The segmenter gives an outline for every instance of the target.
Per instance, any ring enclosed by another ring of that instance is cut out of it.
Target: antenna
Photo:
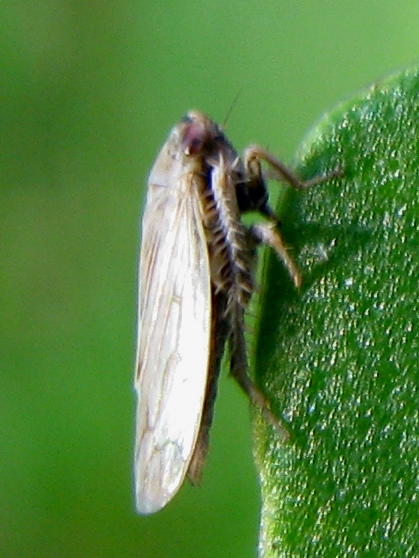
[[[227,122],[233,110],[236,105],[239,98],[243,90],[243,88],[241,88],[237,93],[234,98],[221,125],[222,130],[225,130],[227,126]]]

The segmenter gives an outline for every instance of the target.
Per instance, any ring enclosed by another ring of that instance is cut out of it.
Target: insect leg
[[[246,184],[248,195],[253,208],[270,219],[270,223],[266,224],[261,223],[251,227],[249,231],[250,237],[258,243],[267,244],[273,248],[286,267],[296,287],[301,286],[302,280],[299,270],[289,254],[282,238],[276,226],[280,224],[279,219],[268,203],[268,194],[262,172],[261,165],[262,161],[266,162],[276,173],[275,178],[281,178],[298,190],[306,189],[324,182],[335,177],[342,176],[342,169],[337,169],[328,174],[317,176],[307,181],[303,181],[290,169],[265,149],[256,145],[252,145],[245,150],[244,157],[244,162],[248,179]]]
[[[230,373],[235,379],[254,405],[259,408],[265,417],[277,430],[283,439],[286,440],[290,437],[289,433],[285,426],[281,423],[279,418],[271,411],[269,403],[267,399],[254,383],[247,373],[247,367],[246,344],[244,334],[244,311],[241,306],[237,305],[232,311],[232,319],[230,339],[230,350],[231,360]]]
[[[266,244],[273,248],[284,264],[294,284],[297,288],[301,286],[302,278],[300,273],[293,259],[289,254],[282,238],[274,223],[260,223],[250,226],[249,233],[256,242]]]
[[[283,163],[265,149],[256,145],[252,145],[247,148],[244,153],[245,166],[251,176],[261,176],[260,161],[264,161],[286,182],[295,189],[300,190],[306,189],[310,187],[318,185],[335,177],[340,177],[343,173],[341,169],[336,169],[327,174],[316,176],[311,179],[304,181]]]

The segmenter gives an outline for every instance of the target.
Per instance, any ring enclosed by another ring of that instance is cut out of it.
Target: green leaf
[[[419,318],[418,288],[419,268],[419,70],[414,69],[378,83],[324,117],[303,145],[297,163],[302,175],[308,177],[342,167],[345,176],[302,193],[288,192],[281,204],[284,236],[305,278],[302,288],[296,291],[281,264],[272,254],[267,262],[255,362],[257,382],[263,387],[275,410],[288,425],[292,441],[284,442],[260,417],[256,421],[255,450],[262,486],[262,508],[260,550],[261,557],[332,557],[353,556],[408,557],[419,556]]]

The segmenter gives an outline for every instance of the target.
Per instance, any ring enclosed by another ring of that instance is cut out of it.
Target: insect
[[[297,189],[307,188],[335,175],[319,176],[305,183],[265,149],[255,146],[248,147],[241,159],[219,126],[199,111],[191,111],[172,129],[151,170],[142,225],[142,236],[139,266],[139,318],[135,384],[137,399],[135,454],[135,485],[137,511],[143,515],[159,511],[175,496],[186,476],[194,484],[199,482],[208,447],[219,370],[226,344],[229,350],[230,372],[250,398],[286,438],[287,432],[271,411],[267,400],[248,375],[244,321],[244,313],[254,289],[252,264],[255,247],[261,243],[269,244],[283,261],[297,287],[301,282],[300,275],[288,253],[277,229],[278,221],[268,202],[267,188],[262,174],[261,161],[267,163],[278,176]],[[248,211],[257,211],[269,219],[248,229],[241,223],[241,214]]]

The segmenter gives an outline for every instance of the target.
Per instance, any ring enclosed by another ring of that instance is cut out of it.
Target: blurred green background
[[[63,1],[26,2],[17,0],[0,5],[0,182],[0,327],[0,557],[5,558],[47,557],[74,558],[137,557],[142,558],[255,557],[258,529],[259,495],[251,454],[251,432],[247,402],[231,380],[222,377],[209,459],[201,488],[185,487],[165,511],[145,519],[134,514],[131,465],[133,422],[132,372],[134,356],[138,224],[147,172],[170,127],[190,108],[199,108],[222,122],[237,94],[241,92],[228,123],[228,134],[238,149],[257,141],[289,162],[306,129],[330,106],[393,69],[417,61],[419,50],[419,4],[413,0],[327,1],[203,2]]]

